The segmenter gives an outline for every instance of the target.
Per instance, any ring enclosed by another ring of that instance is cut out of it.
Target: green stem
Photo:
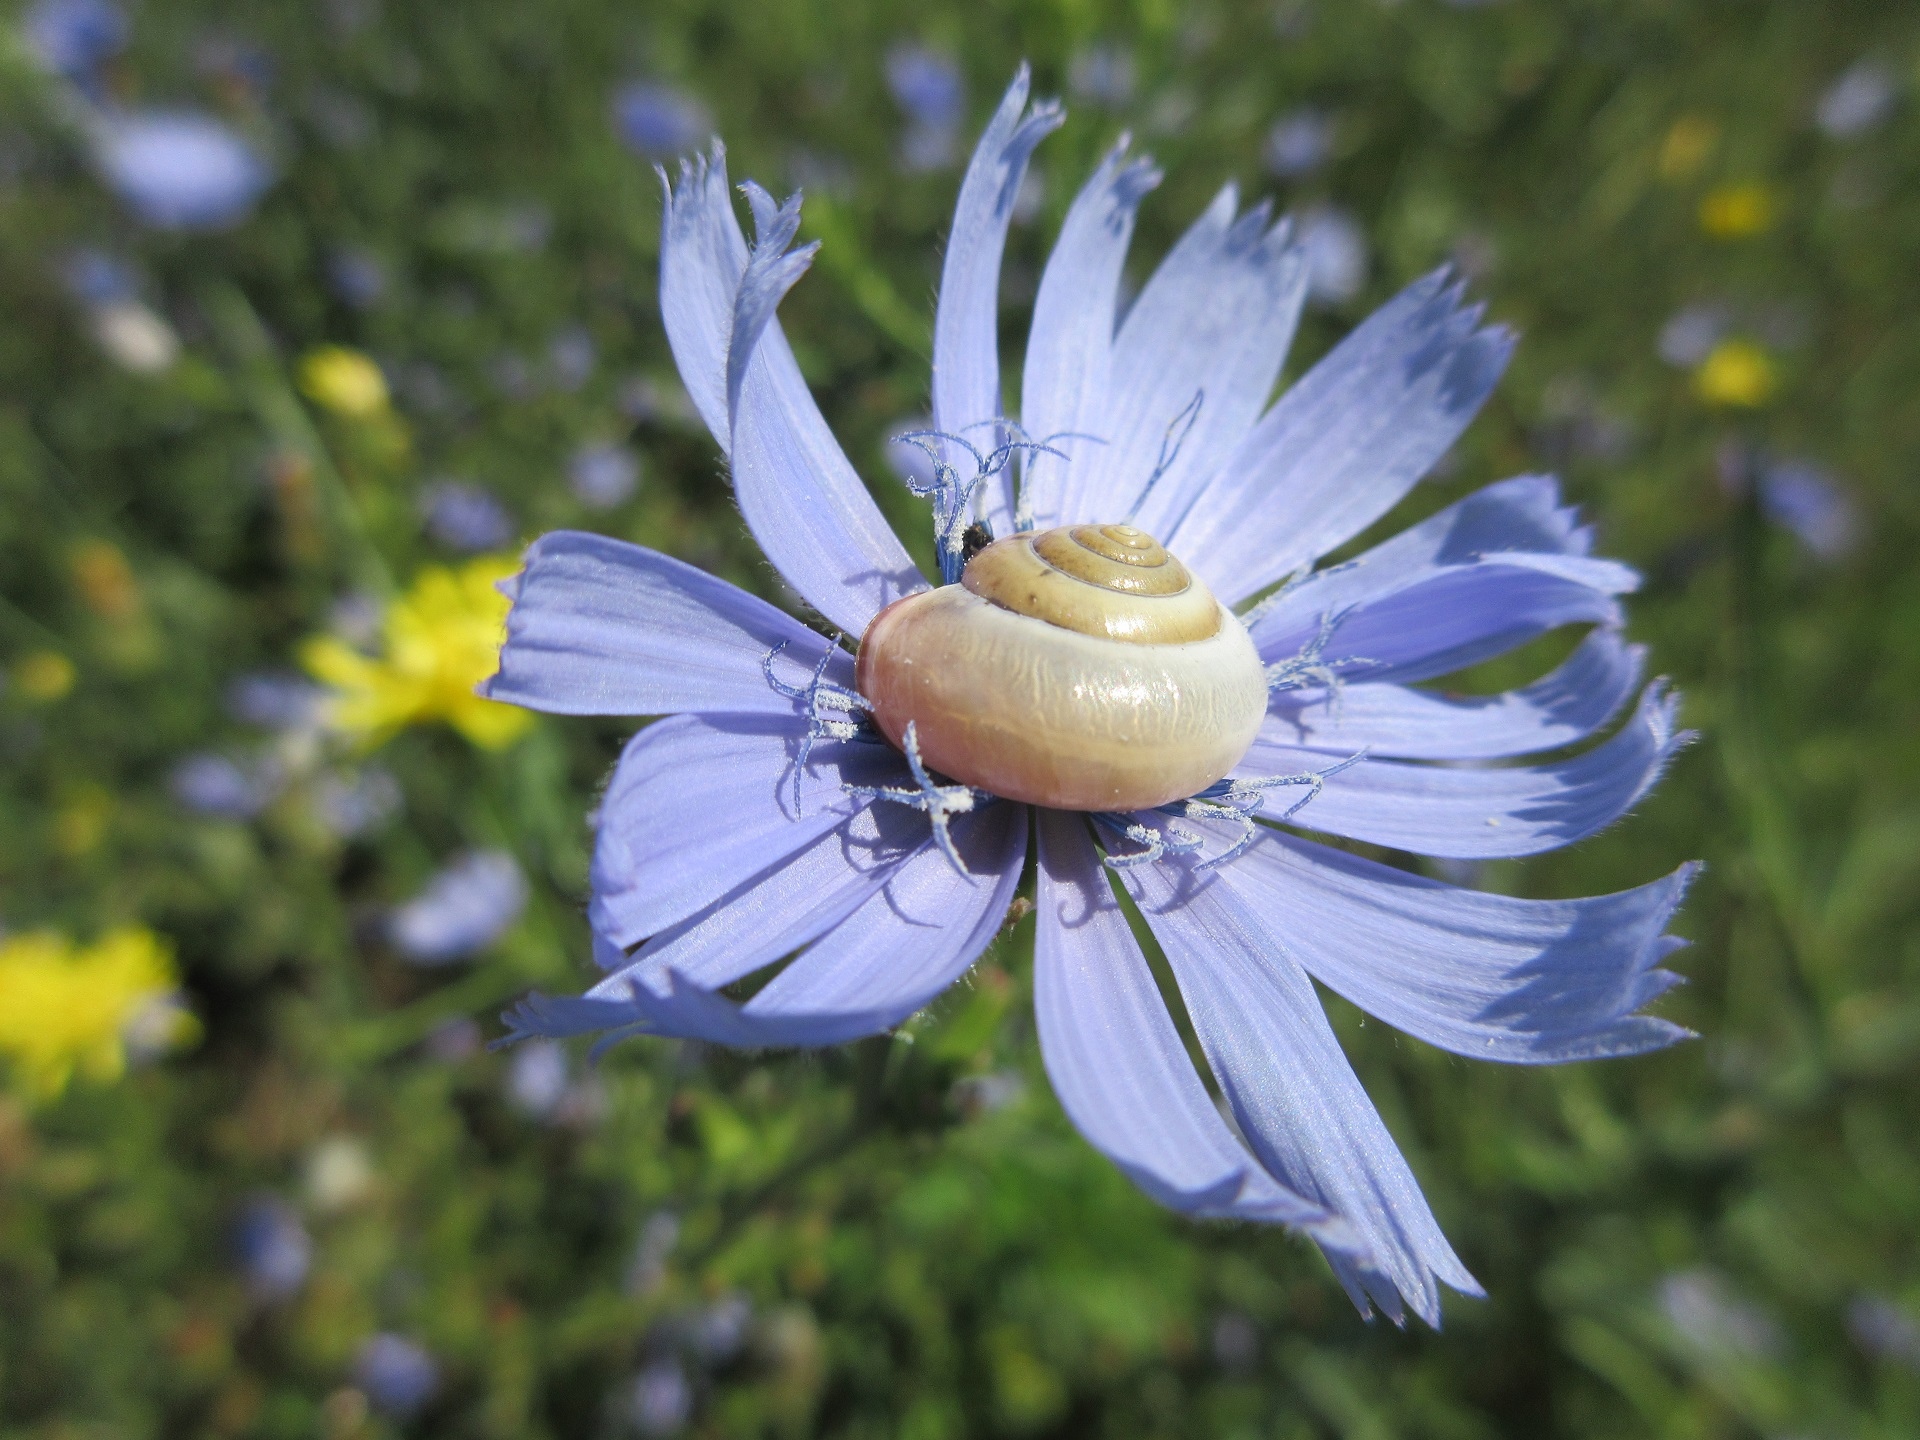
[[[926,319],[899,294],[860,241],[858,230],[827,196],[811,196],[804,215],[807,227],[822,242],[819,259],[822,269],[847,288],[859,309],[885,334],[903,348],[923,357],[931,350]]]
[[[290,383],[270,335],[244,293],[228,282],[215,282],[202,291],[202,305],[235,364],[237,381],[254,415],[281,448],[300,457],[309,467],[320,492],[327,518],[345,546],[354,583],[380,594],[393,592],[392,574],[379,552],[347,482]]]

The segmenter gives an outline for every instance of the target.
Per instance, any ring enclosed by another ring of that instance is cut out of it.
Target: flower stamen
[[[806,686],[795,686],[781,681],[774,672],[773,663],[790,642],[783,640],[763,657],[762,668],[767,683],[777,694],[800,703],[809,726],[796,754],[793,784],[795,817],[801,814],[801,782],[815,744],[822,739],[848,741],[861,738],[868,730],[865,718],[870,706],[857,692],[824,680],[824,671],[839,648],[839,634],[823,651]],[[833,718],[829,711],[860,718]]]
[[[965,785],[937,785],[921,761],[915,725],[909,721],[903,739],[903,748],[915,782],[915,788],[884,786],[869,787],[846,786],[849,796],[864,803],[885,802],[902,805],[925,813],[929,819],[934,841],[950,864],[963,876],[971,876],[951,839],[949,820],[954,815],[971,812],[981,799],[991,800],[993,796]]]

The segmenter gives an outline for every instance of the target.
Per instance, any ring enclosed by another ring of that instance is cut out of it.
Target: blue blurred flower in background
[[[1318,108],[1309,106],[1297,110],[1279,119],[1268,132],[1263,154],[1268,170],[1281,179],[1296,179],[1312,173],[1323,167],[1331,156],[1334,132],[1331,118]]]
[[[564,327],[555,334],[548,344],[548,368],[555,388],[567,393],[578,391],[591,377],[597,363],[598,351],[591,334],[584,325],[575,324]]]
[[[1846,1310],[1846,1324],[1849,1333],[1861,1350],[1874,1359],[1891,1361],[1911,1370],[1920,1371],[1920,1324],[1902,1305],[1884,1296],[1864,1292],[1850,1300]]]
[[[257,814],[279,794],[283,778],[274,766],[264,763],[245,765],[229,757],[209,752],[199,752],[185,757],[176,764],[169,777],[169,786],[176,800],[186,808],[200,814],[243,820]]]
[[[649,1364],[635,1377],[631,1403],[634,1424],[641,1434],[648,1436],[664,1436],[673,1434],[684,1428],[692,1413],[693,1391],[684,1370],[677,1360],[666,1356]]]
[[[1729,329],[1732,320],[1724,305],[1702,302],[1687,305],[1670,317],[1659,333],[1656,349],[1661,359],[1671,366],[1690,370],[1704,362]]]
[[[142,222],[162,230],[218,230],[233,227],[246,217],[273,179],[271,168],[253,146],[228,125],[203,113],[182,110],[150,110],[122,114],[112,112],[97,118],[92,127],[95,158],[105,180]]]
[[[1102,41],[1083,47],[1070,58],[1068,68],[1068,87],[1075,96],[1108,109],[1121,109],[1130,102],[1135,91],[1136,75],[1133,57],[1125,47],[1117,43]]]
[[[396,908],[388,919],[388,936],[403,956],[413,963],[426,966],[451,963],[485,948],[518,919],[528,901],[527,881],[513,857],[503,850],[484,850],[463,855],[443,867],[414,899]]]
[[[651,81],[635,81],[621,88],[614,97],[613,110],[616,130],[627,145],[647,157],[670,158],[699,147],[713,132],[711,113],[696,99],[673,86]]]
[[[736,1357],[745,1347],[753,1321],[753,1307],[747,1295],[737,1292],[722,1297],[701,1309],[693,1316],[688,1328],[688,1338],[696,1354],[708,1366],[721,1366]]]
[[[899,143],[903,167],[911,171],[934,170],[957,159],[966,104],[965,80],[952,55],[917,43],[902,42],[889,49],[883,66],[888,90],[911,123]]]
[[[60,274],[66,288],[75,300],[90,306],[100,306],[133,300],[140,290],[136,271],[125,260],[95,248],[83,248],[68,255],[60,265]]]
[[[389,287],[389,278],[386,266],[375,254],[362,248],[348,246],[335,249],[328,258],[326,268],[328,287],[343,303],[360,310],[371,309],[383,299]]]
[[[1365,232],[1355,218],[1343,209],[1323,205],[1306,211],[1298,220],[1297,241],[1305,261],[1308,298],[1323,305],[1338,306],[1356,297],[1365,284],[1369,261]]]
[[[121,52],[127,44],[129,28],[124,11],[110,0],[39,0],[22,18],[22,32],[29,49],[44,68],[71,81],[90,93],[97,91],[98,68]]]
[[[261,1303],[285,1300],[300,1291],[311,1268],[313,1253],[312,1239],[294,1209],[276,1196],[260,1196],[249,1202],[238,1217],[234,1232],[235,1253],[251,1295]]]
[[[567,470],[569,487],[576,498],[589,509],[604,510],[616,508],[631,498],[638,487],[640,476],[639,456],[627,447],[615,444],[589,444],[575,451],[568,463]]]
[[[1655,1296],[1659,1311],[1686,1348],[1706,1356],[1761,1360],[1777,1357],[1784,1350],[1785,1338],[1773,1318],[1758,1306],[1733,1292],[1724,1276],[1711,1269],[1697,1267],[1670,1274],[1659,1283]]]
[[[1890,115],[1898,99],[1898,80],[1892,68],[1882,61],[1870,58],[1858,62],[1847,70],[1822,94],[1815,111],[1816,124],[1830,137],[1839,140],[1855,138],[1880,126]]]
[[[513,538],[517,525],[500,501],[486,489],[468,482],[446,479],[433,482],[423,489],[419,503],[430,536],[443,547],[465,553],[475,553],[505,547]]]
[[[358,1351],[354,1366],[354,1379],[377,1411],[402,1419],[415,1413],[430,1400],[438,1390],[440,1378],[439,1367],[428,1352],[413,1340],[385,1331],[368,1339]]]
[[[241,723],[275,731],[289,731],[303,729],[316,723],[320,704],[325,692],[305,676],[290,670],[261,670],[242,674],[229,681],[223,701],[228,714]]]
[[[376,767],[366,767],[354,772],[331,772],[320,776],[314,781],[312,799],[315,817],[324,829],[340,839],[353,839],[374,831],[398,814],[403,805],[403,795],[397,779],[390,771]]]
[[[1855,548],[1860,538],[1861,521],[1857,507],[1824,470],[1804,460],[1784,459],[1763,464],[1759,478],[1759,501],[1768,519],[1795,535],[1813,556],[1829,562],[1841,559]]]
[[[969,515],[999,534],[1122,516],[1177,548],[1223,603],[1243,606],[1271,695],[1262,728],[1231,777],[1189,799],[1127,816],[1034,808],[929,775],[912,740],[881,744],[846,650],[759,599],[659,553],[591,534],[551,533],[528,549],[490,697],[567,715],[669,715],[630,742],[600,808],[589,914],[605,979],[582,998],[532,996],[508,1017],[514,1035],[657,1034],[753,1047],[835,1044],[897,1026],[962,975],[1001,929],[1038,832],[1035,998],[1042,1055],[1060,1101],[1081,1132],[1156,1200],[1190,1214],[1289,1224],[1316,1238],[1358,1308],[1438,1322],[1441,1285],[1478,1295],[1334,1037],[1309,976],[1416,1038],[1457,1054],[1527,1065],[1626,1055],[1670,1045],[1689,1032],[1639,1011],[1679,979],[1660,965],[1683,942],[1664,933],[1693,868],[1613,896],[1546,902],[1460,890],[1276,828],[1279,821],[1399,851],[1471,860],[1547,852],[1608,827],[1648,792],[1679,745],[1674,700],[1619,632],[1633,571],[1591,554],[1591,535],[1545,476],[1497,482],[1338,567],[1311,566],[1382,517],[1447,453],[1495,385],[1514,343],[1440,273],[1416,280],[1268,406],[1317,264],[1312,244],[1224,189],[1150,278],[1116,329],[1117,290],[1136,210],[1160,176],[1116,147],[1075,201],[1038,288],[1023,384],[1022,432],[1002,417],[997,325],[1000,257],[1027,156],[1063,115],[1029,99],[1024,69],[990,123],[963,182],[944,264],[932,349],[935,543],[949,586],[962,575]],[[800,213],[747,185],[758,238],[746,244],[717,151],[683,167],[663,218],[661,311],[683,381],[724,452],[745,523],[788,585],[844,635],[866,636],[876,614],[928,588],[825,425],[773,314],[816,248],[789,253]],[[1561,667],[1525,689],[1468,699],[1416,687],[1571,623],[1595,627]],[[1232,1124],[1191,1064],[1111,883],[1118,878],[1168,958]],[[1557,752],[1613,729],[1610,738],[1570,758],[1499,767],[1476,763]],[[796,955],[743,1005],[720,991]],[[1048,437],[1015,469],[994,435]]]
[[[515,1108],[534,1118],[547,1118],[553,1114],[566,1096],[571,1078],[570,1065],[565,1050],[554,1042],[536,1042],[516,1048],[510,1057],[507,1075],[507,1094]]]

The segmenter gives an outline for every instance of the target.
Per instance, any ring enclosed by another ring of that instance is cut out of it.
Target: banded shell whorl
[[[876,615],[860,644],[856,683],[881,731],[898,746],[912,722],[922,757],[934,771],[1009,799],[1056,808],[1104,811],[1141,810],[1193,795],[1229,773],[1252,743],[1267,707],[1264,669],[1243,627],[1186,568],[1151,537],[1126,525],[1066,527],[996,542],[972,557],[959,583],[907,597]]]
[[[1137,644],[1169,644],[1206,639],[1218,630],[1217,606],[1210,592],[1150,535],[1126,525],[1085,525],[1011,537],[988,546],[970,561],[960,581],[969,591],[1006,609],[1079,633]]]

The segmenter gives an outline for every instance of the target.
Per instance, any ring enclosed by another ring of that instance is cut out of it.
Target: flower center
[[[1086,525],[1011,537],[988,546],[971,559],[960,582],[900,600],[875,617],[860,645],[856,683],[881,731],[898,746],[912,723],[925,764],[944,775],[1010,799],[1056,808],[1125,812],[1192,796],[1227,775],[1250,747],[1265,712],[1267,689],[1262,665],[1243,627],[1184,566],[1148,534],[1128,525]]]

